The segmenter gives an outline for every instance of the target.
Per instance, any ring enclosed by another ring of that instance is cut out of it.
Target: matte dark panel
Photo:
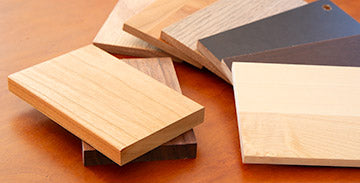
[[[360,24],[347,14],[330,1],[328,0],[321,0],[298,8],[270,17],[224,32],[199,40],[200,44],[204,46],[216,57],[220,60],[226,57],[241,55],[297,45],[302,44],[355,35],[360,33]],[[326,10],[323,6],[330,7],[330,10]]]
[[[318,65],[348,66],[353,66],[360,67],[360,35],[356,35],[348,37],[329,40],[301,45],[293,47],[283,48],[252,54],[224,58],[223,60],[231,71],[233,61],[234,62],[251,62],[274,63],[299,64]]]

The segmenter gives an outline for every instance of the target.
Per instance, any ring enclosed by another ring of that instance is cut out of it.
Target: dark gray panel
[[[305,44],[293,47],[289,47],[271,50],[263,52],[239,56],[229,57],[223,59],[227,66],[231,69],[233,62],[250,62],[273,63],[298,64],[319,65],[347,66],[353,66],[360,67],[360,35],[353,36],[335,39],[312,43]]]
[[[288,47],[296,45],[355,35],[360,33],[360,24],[330,1],[328,0],[321,0],[316,2],[273,16],[224,32],[199,40],[200,44],[204,45],[210,52],[220,60],[226,57],[241,55],[269,50],[279,48]],[[330,10],[326,10],[326,7],[330,7]]]

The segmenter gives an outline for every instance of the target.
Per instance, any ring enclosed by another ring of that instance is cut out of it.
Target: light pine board
[[[146,161],[163,160],[178,159],[195,158],[196,156],[197,144],[194,132],[193,130],[189,130],[183,134],[162,145],[143,155],[132,161]],[[122,59],[122,61],[130,65],[144,73],[150,76],[173,89],[181,93],[181,91],[177,76],[171,58],[147,58],[145,59]],[[94,148],[82,140],[82,148],[83,162],[85,166],[96,165],[112,164],[113,162]]]
[[[126,21],[123,28],[125,31],[161,49],[166,52],[179,58],[199,68],[203,67],[196,60],[192,59],[170,45],[160,39],[161,30],[166,27],[184,18],[194,12],[210,4],[216,0],[155,0],[154,2],[137,14]]]
[[[360,167],[360,77],[360,67],[326,66],[295,65],[285,64],[245,63],[238,62],[233,64],[233,69],[234,88],[238,120],[240,141],[243,163],[278,164],[335,166],[349,166]]]
[[[146,57],[169,56],[159,49],[136,37],[122,30],[124,22],[132,16],[139,12],[155,0],[119,0],[113,10],[110,14],[93,41],[94,45],[95,45],[111,53],[142,57]]]
[[[134,68],[96,47],[89,45],[50,60],[13,74],[8,77],[8,84],[9,90],[33,106],[63,127],[89,144],[119,165],[123,165],[189,130],[204,120],[204,108],[181,94]]]
[[[196,50],[197,42],[198,40],[224,31],[256,21],[266,17],[280,13],[306,4],[303,0],[219,0],[211,5],[163,29],[161,35],[161,39],[173,46],[191,58],[198,61],[211,71],[218,75],[217,73],[221,73],[221,76],[225,76],[227,80],[231,82],[231,75],[223,71],[225,65],[220,62],[212,62],[197,51]]]

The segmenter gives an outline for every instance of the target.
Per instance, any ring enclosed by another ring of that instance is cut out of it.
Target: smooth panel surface
[[[75,49],[83,45],[90,44],[118,0],[75,0],[53,1],[45,0],[27,1],[3,0],[0,9],[0,35],[2,42],[0,46],[0,56],[0,122],[0,155],[0,182],[21,182],[34,183],[43,182],[62,183],[66,182],[83,183],[102,183],[115,182],[134,183],[199,182],[290,183],[296,182],[331,183],[347,183],[360,182],[359,168],[260,165],[242,164],[239,143],[236,114],[232,87],[205,70],[198,70],[187,64],[174,63],[175,68],[183,94],[206,107],[205,122],[194,128],[198,145],[197,159],[129,163],[123,166],[112,165],[84,167],[81,154],[81,140],[9,92],[7,88],[7,76],[12,73]],[[333,0],[337,5],[358,20],[360,20],[360,0]]]
[[[353,36],[335,39],[312,43],[305,44],[297,46],[272,50],[263,52],[239,56],[229,57],[222,59],[230,70],[233,62],[252,62],[275,63],[295,64],[318,65],[348,66],[353,66],[360,67],[360,52],[357,50],[360,50],[360,35]]]
[[[189,130],[189,131],[170,141],[145,154],[132,161],[132,162],[162,160],[179,159],[195,158],[197,145],[195,135],[193,130]],[[147,59],[122,59],[122,61],[128,64],[150,76],[162,83],[177,91],[181,94],[181,91],[174,67],[171,58],[155,58],[151,59],[149,58]],[[108,164],[112,164],[113,162],[94,148],[87,144],[86,142],[82,141],[83,162],[85,166],[93,165]]]
[[[8,77],[8,89],[68,130],[91,145],[116,163],[122,165],[138,157],[189,130],[196,125],[202,122],[204,109],[203,107],[134,68],[92,45],[90,45],[71,52],[13,74]]]
[[[93,41],[95,45],[111,53],[128,55],[132,56],[147,57],[166,56],[168,55],[155,47],[128,33],[122,30],[124,22],[132,16],[139,12],[155,0],[119,0],[107,19],[104,24],[101,28]]]
[[[233,64],[233,73],[235,97],[239,124],[239,131],[243,163],[285,164],[306,165],[339,166],[360,166],[360,137],[360,101],[359,97],[360,67],[318,66],[281,64],[246,63],[237,62]]]
[[[231,74],[232,63],[237,62],[251,62],[274,63],[297,64],[320,65],[347,66],[353,66],[360,67],[360,52],[358,51],[360,48],[360,35],[348,37],[317,42],[305,44],[297,46],[277,49],[263,52],[245,55],[224,58],[223,61],[227,67],[224,67],[224,71],[225,71]]]
[[[205,8],[163,29],[161,34],[161,38],[193,59],[197,60],[211,71],[218,75],[219,71],[223,75],[225,75],[228,81],[231,76],[225,74],[221,65],[219,62],[212,62],[196,51],[196,44],[198,40],[221,32],[259,20],[263,18],[277,14],[306,4],[303,0],[220,0]]]
[[[270,17],[227,31],[199,40],[198,48],[201,53],[213,62],[220,62],[222,58],[264,51],[279,48],[287,47],[314,42],[355,35],[360,33],[360,24],[355,20],[344,12],[329,0],[321,0],[316,2]]]
[[[210,4],[216,0],[155,0],[152,4],[147,7],[142,11],[129,19],[125,23],[123,29],[133,35],[140,38],[170,54],[175,56],[201,69],[202,65],[197,61],[192,59],[170,45],[160,39],[161,30],[166,27],[178,21],[196,11]]]

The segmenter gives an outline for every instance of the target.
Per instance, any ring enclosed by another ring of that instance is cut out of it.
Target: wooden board
[[[3,0],[0,4],[1,14],[0,28],[2,44],[0,58],[1,71],[0,94],[0,122],[1,145],[0,168],[0,183],[20,182],[28,183],[39,182],[64,183],[94,183],[111,182],[134,183],[189,182],[212,182],[291,183],[307,182],[318,183],[343,183],[360,182],[359,168],[338,168],[294,166],[243,165],[241,161],[232,86],[226,84],[208,72],[197,72],[195,67],[191,67],[187,64],[174,64],[183,93],[206,106],[205,122],[194,129],[198,143],[198,152],[196,160],[182,160],[136,163],[132,163],[123,167],[109,166],[84,167],[81,160],[81,151],[79,139],[75,137],[40,113],[10,93],[7,89],[7,75],[73,49],[91,42],[113,7],[117,0],[84,0],[52,1],[46,0],[26,1]],[[359,21],[360,17],[360,1],[352,0],[333,0],[343,9]]]
[[[247,25],[236,28],[199,40],[198,49],[203,55],[215,63],[219,63],[224,58],[234,56],[260,52],[273,49],[287,47],[325,40],[355,35],[360,33],[360,24],[330,1],[328,0],[321,0],[316,2],[270,17],[261,20]]]
[[[161,30],[169,25],[178,21],[184,18],[194,12],[210,4],[216,0],[155,0],[153,3],[131,18],[125,22],[123,29],[127,32],[161,49],[166,52],[179,58],[199,68],[203,67],[196,60],[192,59],[170,45],[160,39]]]
[[[13,74],[8,77],[8,84],[9,90],[33,106],[72,133],[82,139],[119,165],[123,165],[189,130],[203,121],[204,113],[203,107],[152,78],[94,46],[90,45]]]
[[[319,65],[347,66],[353,66],[360,67],[360,52],[357,50],[360,50],[360,35],[357,35],[348,37],[329,40],[312,43],[305,44],[297,46],[277,49],[272,50],[263,52],[245,55],[224,58],[223,61],[227,66],[226,71],[231,75],[231,68],[233,63],[238,62],[250,62],[273,63],[298,64]]]
[[[194,132],[193,130],[189,130],[189,131],[162,145],[143,155],[132,161],[147,161],[162,160],[179,159],[196,158],[197,144]],[[173,64],[170,58],[155,58],[151,59],[123,59],[120,60],[132,66],[157,80],[175,90],[181,93],[180,85],[179,84]],[[87,144],[86,142],[82,141],[83,162],[85,166],[96,165],[112,164],[113,162],[94,148]]]
[[[349,166],[360,167],[360,86],[360,67],[324,66],[257,63],[249,63],[235,62],[233,66],[234,89],[239,126],[240,141],[243,163],[280,164],[335,166]]]
[[[146,57],[169,56],[166,53],[142,40],[131,35],[122,30],[124,22],[132,16],[139,12],[155,0],[119,0],[113,10],[110,14],[93,41],[94,45],[95,45],[111,53],[142,57]]]
[[[198,61],[207,68],[219,76],[225,76],[226,80],[230,82],[231,75],[229,76],[222,72],[222,65],[217,62],[212,62],[197,51],[196,50],[196,44],[198,40],[236,27],[250,23],[257,20],[307,4],[302,0],[240,0],[220,0],[203,9],[198,11],[182,20],[175,23],[163,29],[161,33],[161,39],[165,41],[179,50],[191,58]]]

